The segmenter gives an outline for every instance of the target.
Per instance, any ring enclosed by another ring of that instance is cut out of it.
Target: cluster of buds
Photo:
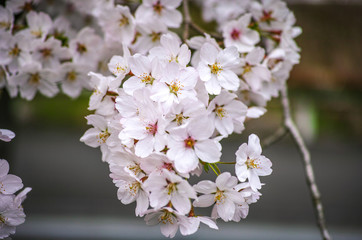
[[[179,228],[182,235],[194,234],[201,222],[217,230],[216,219],[220,218],[225,221],[239,221],[247,216],[250,204],[259,200],[262,184],[259,177],[272,174],[271,161],[263,155],[259,139],[255,134],[251,134],[247,143],[242,144],[230,162],[220,162],[222,148],[220,141],[234,133],[243,133],[245,120],[259,117],[265,113],[265,106],[272,97],[276,97],[288,77],[292,66],[299,62],[299,50],[294,41],[301,29],[294,27],[295,17],[281,0],[269,1],[230,1],[226,4],[216,1],[202,1],[205,20],[216,20],[218,29],[223,37],[222,43],[207,33],[182,41],[170,28],[180,27],[182,15],[177,9],[182,1],[146,0],[136,8],[134,18],[127,6],[112,6],[119,12],[116,26],[110,22],[116,21],[107,11],[107,7],[95,9],[101,25],[106,31],[105,38],[122,39],[122,54],[113,56],[108,65],[110,74],[90,72],[90,84],[94,90],[88,106],[95,113],[86,117],[91,127],[80,140],[92,147],[100,147],[103,161],[109,164],[111,178],[118,189],[118,199],[124,204],[136,203],[135,215],[145,218],[148,225],[160,224],[161,232],[168,237],[173,237]],[[189,184],[190,178],[213,169],[217,176],[215,181],[203,180],[194,185]],[[220,171],[218,164],[235,164],[235,175]],[[212,207],[211,216],[199,216],[197,207]],[[126,33],[132,33],[134,37],[130,41]]]
[[[11,234],[14,234],[17,226],[25,222],[25,215],[23,210],[22,203],[25,199],[27,194],[32,188],[24,188],[21,192],[17,192],[23,188],[22,180],[17,176],[10,174],[8,174],[9,170],[9,165],[7,161],[3,159],[0,159],[0,239],[7,237]],[[6,129],[0,129],[0,140],[7,142],[11,141],[16,135],[11,131]]]

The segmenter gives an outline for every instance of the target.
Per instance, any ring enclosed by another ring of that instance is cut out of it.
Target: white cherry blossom
[[[226,48],[220,52],[214,45],[205,42],[201,49],[200,56],[201,60],[197,68],[200,75],[200,79],[205,82],[205,86],[207,91],[211,94],[219,95],[221,88],[228,90],[234,90],[234,91],[238,89],[240,80],[233,70],[236,68],[239,63],[239,55],[237,50],[234,46]]]
[[[237,95],[224,90],[222,90],[220,94],[213,99],[210,103],[208,109],[209,116],[211,120],[215,122],[215,126],[221,135],[226,136],[233,132],[240,133],[244,128],[244,123],[247,112],[247,106],[242,102],[237,99]]]
[[[170,132],[168,143],[169,150],[167,152],[168,157],[175,162],[175,166],[178,171],[182,173],[190,172],[198,167],[199,159],[205,162],[210,163],[218,162],[221,156],[221,145],[216,139],[212,139],[211,136],[213,134],[214,128],[213,124],[209,122],[207,118],[204,117],[191,122],[185,126],[173,129]]]
[[[196,207],[208,207],[214,204],[214,209],[215,213],[225,221],[229,221],[233,219],[236,209],[235,204],[243,204],[245,201],[241,193],[240,193],[234,189],[238,182],[236,177],[232,176],[229,172],[224,172],[218,176],[215,183],[208,180],[204,180],[193,186],[196,191],[203,194],[194,201],[193,205]]]
[[[245,143],[240,146],[236,153],[236,160],[235,171],[238,178],[242,183],[247,179],[249,180],[250,186],[254,191],[261,188],[261,184],[259,176],[266,176],[271,174],[272,170],[271,168],[272,164],[270,160],[261,154],[262,151],[259,138],[255,134],[251,134],[248,140],[248,144]]]
[[[245,14],[237,20],[231,21],[225,24],[223,28],[223,32],[224,42],[226,47],[234,46],[237,47],[238,51],[242,53],[249,52],[253,49],[255,45],[260,41],[260,37],[257,31],[252,30],[248,27],[250,23],[251,19],[251,14]]]
[[[151,174],[145,182],[144,186],[150,193],[150,205],[156,209],[160,209],[170,203],[181,214],[188,214],[191,209],[191,204],[190,199],[196,199],[196,192],[187,181],[183,179],[179,176],[172,172],[170,172],[166,169],[163,169],[161,173]]]
[[[159,20],[163,24],[169,27],[175,28],[179,27],[182,21],[182,16],[180,12],[176,9],[180,4],[182,0],[144,0],[137,10],[135,14],[137,21],[144,22],[152,22],[153,19]]]

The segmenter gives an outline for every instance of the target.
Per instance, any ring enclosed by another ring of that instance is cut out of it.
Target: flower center
[[[4,224],[5,224],[6,218],[1,215],[0,216],[0,222]]]
[[[244,69],[243,74],[245,74],[252,71],[252,66],[250,64],[246,63],[246,65],[242,68]]]
[[[191,137],[189,136],[188,138],[184,140],[185,144],[185,147],[188,148],[193,148],[195,144],[196,141]]]
[[[139,165],[135,164],[137,165],[130,165],[126,167],[136,176],[142,171]]]
[[[223,105],[221,106],[216,105],[214,111],[217,116],[221,119],[225,117],[226,116],[226,112],[224,108],[223,109]]]
[[[40,49],[39,52],[42,54],[43,58],[47,58],[51,56],[52,56],[52,50],[48,48],[42,48],[44,49]]]
[[[225,198],[224,192],[218,189],[217,190],[217,191],[215,195],[214,199],[216,202],[216,204],[219,204],[224,202],[226,197]]]
[[[40,38],[42,36],[42,32],[40,28],[39,30],[32,30],[30,33],[37,38]]]
[[[248,156],[246,163],[248,169],[253,168],[260,168],[259,163],[258,164],[257,159],[250,159]]]
[[[141,76],[141,80],[143,83],[152,85],[155,79],[156,78],[154,78],[148,74],[144,74]]]
[[[77,43],[77,52],[79,52],[81,54],[85,53],[86,51],[87,53],[87,49],[85,45],[80,43]]]
[[[171,193],[177,191],[177,184],[175,183],[169,183],[166,188],[169,196],[170,195],[173,194]]]
[[[68,72],[66,76],[66,79],[71,82],[74,82],[77,78],[77,74],[74,70],[69,72]]]
[[[214,74],[219,74],[219,72],[221,72],[223,70],[219,63],[214,63],[213,65],[209,65],[210,69],[211,69],[211,73]]]
[[[162,9],[163,11],[163,7],[160,2],[161,1],[157,1],[153,6],[153,10],[159,15],[161,15]]]
[[[151,40],[152,42],[156,42],[160,40],[161,34],[162,33],[153,32],[149,35],[151,36]]]
[[[240,37],[240,33],[242,32],[238,31],[240,30],[234,29],[233,30],[230,35],[232,36],[230,37],[234,40],[238,40]]]
[[[268,11],[264,10],[263,13],[263,15],[260,19],[261,22],[265,22],[270,23],[271,21],[276,20],[272,17],[273,11]]]
[[[29,82],[32,84],[38,84],[40,80],[40,76],[39,73],[33,73],[35,74],[30,74]]]
[[[179,126],[183,124],[183,120],[186,119],[190,118],[189,117],[185,117],[182,112],[180,114],[176,114],[174,122],[175,120],[178,126]]]
[[[126,25],[129,25],[129,19],[125,16],[122,15],[122,17],[119,21],[119,26],[122,27]]]
[[[157,123],[155,124],[148,124],[146,127],[146,131],[150,134],[155,135],[157,132],[157,127],[158,129],[157,124]]]
[[[138,192],[140,188],[140,183],[136,181],[128,184],[128,189],[129,193],[133,196],[137,196],[136,195]]]
[[[2,29],[8,30],[10,28],[11,24],[10,22],[7,22],[3,21],[5,22],[0,22],[0,28],[4,28]]]
[[[110,135],[111,134],[107,131],[109,130],[104,130],[106,131],[102,131],[98,136],[99,140],[97,141],[102,144],[103,142],[104,144]]]
[[[176,80],[174,80],[174,82],[173,80],[169,86],[170,92],[171,93],[172,93],[176,95],[177,96],[179,90],[182,90],[183,85],[180,84],[180,81]]]
[[[159,216],[158,220],[159,220],[160,223],[167,224],[167,223],[174,224],[174,218],[171,212],[170,212],[166,210],[165,210],[163,214]]]
[[[20,54],[21,50],[22,49],[19,49],[17,44],[15,44],[14,48],[11,49],[8,54],[11,56],[18,56]]]
[[[116,75],[122,73],[123,73],[127,70],[119,63],[117,63],[116,66],[116,68],[114,72],[112,72]]]

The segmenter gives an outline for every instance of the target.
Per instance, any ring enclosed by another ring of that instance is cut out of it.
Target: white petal
[[[215,202],[215,195],[213,194],[205,194],[207,195],[202,195],[200,196],[193,202],[193,206],[198,207],[208,207],[214,204]]]
[[[221,152],[219,149],[218,142],[217,144],[216,140],[207,139],[207,140],[200,141],[196,142],[195,147],[195,152],[196,154],[202,161],[210,163],[214,163],[219,161],[221,156]]]

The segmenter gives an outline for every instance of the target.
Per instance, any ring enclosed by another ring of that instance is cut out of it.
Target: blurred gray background
[[[126,207],[117,200],[116,187],[111,183],[107,164],[102,163],[99,149],[93,149],[78,141],[88,127],[84,118],[90,112],[86,110],[90,93],[84,93],[78,100],[72,100],[62,95],[52,99],[43,98],[39,94],[32,103],[19,99],[9,100],[3,95],[1,101],[0,127],[11,129],[18,135],[11,143],[0,143],[0,155],[11,163],[11,173],[21,177],[25,186],[33,188],[23,205],[27,216],[26,222],[17,228],[17,233],[11,238],[15,240],[36,239],[163,239],[158,226],[148,228],[143,220],[134,216],[134,203]],[[362,8],[361,1],[290,0],[289,5],[297,17],[297,25],[303,27],[303,34],[296,40],[302,49],[302,62],[295,67],[289,80],[291,100],[295,118],[309,146],[316,175],[316,180],[321,192],[328,227],[334,239],[362,239],[362,109],[362,60]],[[203,228],[189,239],[320,239],[299,153],[288,136],[287,137],[262,151],[273,163],[273,175],[261,178],[265,184],[260,201],[250,206],[249,216],[239,223],[219,223],[220,231]],[[223,142],[223,161],[231,161],[235,158],[234,154],[240,144],[246,141],[249,134],[254,132],[263,138],[274,132],[281,123],[281,110],[279,102],[276,98],[269,105],[269,112],[260,119],[248,122],[244,133],[240,136],[234,136]],[[177,234],[176,239],[185,238]]]

